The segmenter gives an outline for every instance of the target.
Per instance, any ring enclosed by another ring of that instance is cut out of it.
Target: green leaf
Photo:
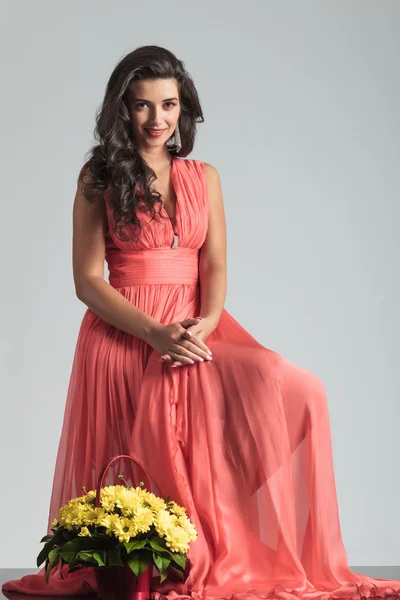
[[[172,555],[173,560],[181,567],[184,569],[186,564],[187,559],[186,556],[176,552],[173,552]]]
[[[135,575],[138,576],[139,570],[139,560],[134,551],[132,553],[128,555],[127,562],[128,565]]]
[[[64,576],[62,571],[64,564],[66,564],[64,560],[63,560],[61,556],[60,559],[61,565],[60,572],[60,576],[62,580],[64,580]]]
[[[69,565],[79,552],[86,550],[89,551],[98,549],[96,542],[93,541],[91,537],[84,536],[69,541],[64,543],[63,545],[59,547],[59,553],[65,561]]]
[[[76,560],[79,560],[84,561],[97,566],[97,562],[95,558],[94,559],[94,554],[95,550],[81,550],[83,551],[79,551],[76,555]]]
[[[105,566],[105,555],[104,551],[99,552],[95,551],[93,556],[96,560],[98,565],[101,566]]]
[[[127,563],[131,569],[135,574],[138,577],[143,573],[150,564],[152,564],[152,556],[150,551],[146,550],[135,550],[128,555]]]
[[[119,549],[109,549],[107,550],[106,551],[106,565],[107,567],[118,566],[123,566],[123,561],[122,563],[120,551]]]
[[[141,540],[136,540],[129,542],[124,542],[124,546],[129,554],[133,549],[139,549],[143,548],[146,544],[148,540],[147,539],[143,539]]]
[[[59,530],[52,536],[50,536],[45,545],[40,552],[37,558],[37,565],[39,568],[43,561],[48,557],[49,553],[53,547],[58,545],[62,540],[63,530]]]
[[[171,561],[170,559],[163,556],[161,556],[154,552],[152,552],[153,560],[157,568],[160,572],[165,571],[168,567]]]
[[[49,557],[47,562],[45,575],[46,581],[47,584],[49,580],[49,575],[51,570],[55,565],[58,562],[59,558],[57,549],[56,548],[52,550],[51,550],[49,554]]]
[[[54,545],[52,540],[49,540],[42,549],[37,558],[37,567],[41,567],[40,566],[43,562],[43,561],[47,559],[49,553],[53,547],[53,545]]]
[[[167,547],[161,542],[160,544],[160,538],[152,538],[148,540],[151,546],[151,548],[161,555],[172,558],[174,553]]]

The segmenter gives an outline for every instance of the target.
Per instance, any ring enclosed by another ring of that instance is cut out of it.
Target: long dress
[[[188,553],[190,568],[186,581],[161,581],[158,572],[153,569],[152,600],[255,600],[263,598],[330,600],[380,596],[400,598],[400,583],[351,572],[341,535],[335,484],[327,396],[321,378],[260,344],[224,308],[219,324],[206,341],[213,353],[213,360],[171,369],[147,343],[110,325],[87,308],[82,321],[76,345],[54,475],[47,534],[62,504],[96,487],[100,470],[116,454],[130,454],[142,461],[150,475],[154,492],[184,505],[199,534]],[[201,160],[174,158],[170,174],[177,198],[175,231],[166,213],[161,221],[151,220],[147,213],[139,213],[144,226],[137,242],[123,242],[114,236],[110,224],[113,217],[106,192],[108,229],[106,251],[110,284],[133,304],[166,325],[200,314],[198,257],[207,232],[208,198],[204,164]],[[97,590],[93,567],[69,574],[67,565],[52,570],[49,585],[44,581],[44,569],[3,585],[3,592],[16,591],[38,595],[87,595]],[[123,469],[117,462],[109,471],[106,485],[119,484],[118,473],[141,478],[128,460]]]

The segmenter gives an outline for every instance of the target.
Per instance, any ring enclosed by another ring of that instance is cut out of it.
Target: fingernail
[[[208,350],[208,352],[211,356],[212,355],[212,351],[210,350]]]
[[[186,333],[188,336],[192,336],[192,333],[188,331],[186,331]]]
[[[204,359],[201,357],[200,357],[197,359],[201,362],[204,362]]]

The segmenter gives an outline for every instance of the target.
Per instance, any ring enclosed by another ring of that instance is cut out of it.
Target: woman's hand
[[[212,359],[208,347],[199,339],[193,342],[190,335],[186,337],[187,329],[194,326],[199,322],[199,318],[190,318],[183,321],[165,325],[160,324],[153,328],[147,340],[150,346],[151,346],[164,357],[168,357],[171,362],[175,361],[182,365],[191,364]]]
[[[209,355],[208,360],[212,359],[212,353],[205,344],[204,341],[212,331],[214,329],[212,327],[205,318],[198,317],[196,323],[187,327],[182,337],[183,340],[189,340],[196,345],[201,348],[206,348]],[[184,363],[179,360],[175,360],[168,354],[166,354],[161,357],[161,360],[171,363],[171,367],[183,366]]]

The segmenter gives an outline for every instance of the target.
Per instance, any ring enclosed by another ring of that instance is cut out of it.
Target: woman
[[[196,89],[182,62],[166,49],[146,45],[125,56],[112,73],[97,121],[97,143],[92,149],[92,157],[81,170],[73,211],[73,269],[77,296],[87,305],[77,341],[56,464],[48,525],[48,534],[60,506],[86,489],[95,489],[100,470],[115,454],[131,454],[143,462],[150,474],[156,493],[184,505],[200,536],[189,548],[190,571],[185,582],[152,580],[152,599],[173,598],[301,598],[314,599],[400,596],[400,582],[373,578],[350,571],[341,536],[333,467],[328,404],[322,380],[257,342],[224,308],[226,289],[226,239],[223,201],[218,170],[200,160],[184,159],[193,149],[197,124],[203,117]],[[43,571],[6,584],[3,589],[35,594],[81,595],[97,590],[93,568],[70,573],[64,566],[63,576],[55,569],[46,585]],[[109,471],[108,484],[117,483],[118,465]],[[109,283],[104,280],[104,257],[109,267]]]

